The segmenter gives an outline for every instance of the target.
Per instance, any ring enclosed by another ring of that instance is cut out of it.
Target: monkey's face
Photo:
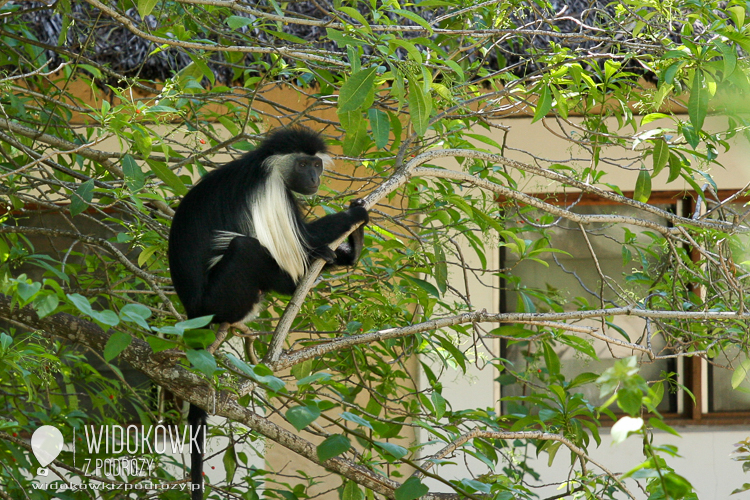
[[[301,154],[290,155],[291,164],[285,173],[285,181],[288,188],[293,191],[305,195],[312,195],[316,193],[319,187],[321,179],[320,179],[323,169],[323,162],[320,157]]]

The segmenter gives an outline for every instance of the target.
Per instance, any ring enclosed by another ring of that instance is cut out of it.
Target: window
[[[542,312],[555,310],[576,311],[583,305],[600,309],[602,305],[621,306],[633,304],[633,298],[648,295],[648,282],[640,272],[642,259],[658,264],[662,242],[657,233],[625,224],[596,224],[587,226],[585,235],[577,224],[565,219],[555,219],[527,206],[508,212],[509,223],[542,225],[547,228],[542,242],[537,232],[518,234],[537,248],[552,247],[562,251],[537,254],[538,260],[520,259],[518,253],[501,247],[501,267],[509,269],[501,281],[501,312]],[[581,355],[575,347],[561,342],[556,342],[556,350],[561,362],[561,371],[568,381],[585,372],[600,372],[614,364],[615,359],[633,355],[640,356],[642,376],[649,381],[662,380],[667,373],[677,373],[676,381],[686,386],[696,397],[696,405],[685,390],[666,391],[658,409],[676,423],[731,423],[750,422],[750,382],[745,393],[733,390],[731,384],[732,371],[720,368],[731,361],[735,367],[741,361],[730,349],[707,362],[699,358],[668,358],[649,362],[644,354],[627,347],[609,344],[603,340],[588,337],[599,361]],[[598,327],[598,331],[621,341],[644,344],[649,336],[652,349],[660,355],[671,355],[664,337],[641,318],[622,316],[607,324],[586,320],[569,324],[584,327]],[[518,366],[529,366],[527,383],[501,378],[502,397],[528,394],[531,385],[541,381],[533,374],[543,363],[535,341],[502,341],[501,356]],[[668,224],[663,217],[585,197],[575,203],[565,203],[572,211],[582,214],[615,214],[647,218],[662,225]],[[652,197],[651,203],[673,213],[692,214],[693,200],[666,193]],[[587,400],[596,405],[604,403],[595,384],[587,384],[579,388]],[[511,404],[506,403],[502,411],[508,411]]]

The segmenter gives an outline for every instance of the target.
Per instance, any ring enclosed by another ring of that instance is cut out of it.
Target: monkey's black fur
[[[185,196],[174,215],[169,238],[169,260],[173,284],[189,318],[214,314],[213,323],[237,322],[253,313],[268,290],[291,296],[308,263],[317,258],[324,258],[329,266],[355,265],[362,249],[364,224],[368,222],[368,214],[361,200],[354,200],[347,210],[309,222],[304,220],[299,203],[291,192],[314,194],[318,189],[327,147],[320,136],[304,128],[279,129],[270,135],[253,151],[207,174]],[[192,493],[193,500],[202,499],[202,453],[199,447],[191,449],[191,482],[201,486]],[[206,411],[191,405],[188,421],[191,426],[205,425]],[[328,246],[360,221],[361,226],[351,234],[346,242],[333,251]]]

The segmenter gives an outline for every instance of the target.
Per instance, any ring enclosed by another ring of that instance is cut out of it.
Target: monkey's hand
[[[328,264],[336,264],[337,256],[334,250],[330,249],[328,245],[324,245],[324,246],[317,248],[312,249],[310,252],[310,261],[315,260],[319,258],[324,260]]]
[[[357,222],[363,222],[363,226],[369,222],[369,216],[366,208],[365,207],[365,201],[362,199],[355,199],[350,202],[350,206],[348,210],[353,219]]]

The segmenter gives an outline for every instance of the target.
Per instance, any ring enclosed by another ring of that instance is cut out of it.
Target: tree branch
[[[282,355],[277,362],[267,362],[274,371],[279,371],[324,354],[349,347],[395,338],[404,337],[418,333],[464,324],[477,322],[508,323],[538,323],[588,319],[610,316],[634,316],[643,318],[685,320],[690,321],[700,320],[741,321],[750,320],[750,312],[694,312],[639,309],[633,306],[607,309],[598,309],[556,313],[489,313],[485,311],[472,312],[428,321],[403,327],[386,329],[373,332],[331,339],[324,344],[305,348]],[[648,353],[652,359],[659,359],[647,349],[637,344],[624,342],[591,330],[583,332],[606,342],[612,342],[618,345]]]

